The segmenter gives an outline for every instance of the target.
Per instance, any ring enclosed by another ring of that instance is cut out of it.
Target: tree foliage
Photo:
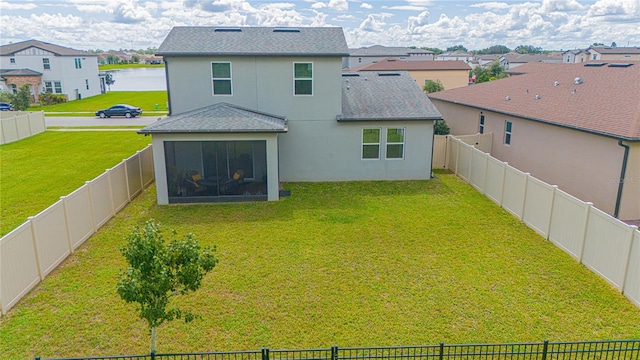
[[[9,93],[9,98],[11,103],[14,110],[19,110],[23,111],[27,109],[31,102],[31,89],[29,84],[22,84],[18,89],[16,94]]]
[[[503,54],[507,53],[511,51],[511,49],[503,45],[494,45],[487,48],[480,50],[474,52],[477,54],[481,54],[479,55],[486,54]]]
[[[543,49],[540,47],[536,47],[532,45],[520,45],[515,48],[515,52],[521,54],[529,54],[542,53]]]
[[[176,239],[176,232],[172,230],[168,244],[165,240],[160,224],[151,219],[145,223],[143,230],[136,226],[132,233],[128,235],[126,246],[120,249],[128,264],[126,271],[120,273],[117,285],[117,291],[121,298],[128,303],[136,302],[140,317],[146,321],[151,331],[151,351],[156,352],[155,337],[157,327],[167,321],[183,318],[187,322],[194,320],[196,316],[192,313],[171,305],[171,298],[193,292],[201,286],[204,276],[214,268],[219,260],[214,256],[215,248],[201,248],[195,234],[189,233],[181,239]]]
[[[61,94],[52,94],[52,93],[48,91],[44,93],[40,93],[38,97],[38,101],[39,105],[43,106],[47,106],[67,102],[65,95]]]
[[[114,84],[115,83],[115,79],[113,79],[113,75],[111,73],[107,72],[105,75],[105,82],[108,87],[110,92],[110,85]]]
[[[423,91],[427,93],[432,93],[444,90],[444,86],[443,85],[439,79],[434,80],[436,81],[430,80],[426,81],[424,86],[423,87]]]
[[[439,120],[435,122],[434,129],[434,133],[437,135],[447,135],[450,133],[450,129],[447,124],[445,120]]]
[[[448,52],[457,51],[464,51],[464,52],[468,51],[467,48],[462,45],[454,45],[456,46],[449,47],[445,50]]]
[[[437,48],[425,47],[421,47],[421,49],[431,51],[436,55],[442,54],[444,51],[441,49]]]

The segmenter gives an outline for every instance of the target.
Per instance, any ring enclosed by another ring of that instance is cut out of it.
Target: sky
[[[619,46],[640,46],[640,0],[516,0],[494,1],[462,0],[305,0],[288,1],[245,0],[0,0],[0,41],[2,45],[33,39],[81,50],[109,50],[158,48],[173,26],[267,26],[271,27],[334,26],[343,27],[349,48],[355,48],[372,45],[429,47],[443,49],[460,44],[471,50],[478,50],[494,45],[503,45],[513,49],[519,45],[531,45],[548,50],[584,49],[594,43],[610,45],[614,42]]]

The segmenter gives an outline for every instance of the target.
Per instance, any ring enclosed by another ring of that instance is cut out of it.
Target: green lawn
[[[67,195],[82,185],[146,146],[150,143],[150,138],[135,133],[135,129],[128,131],[46,132],[20,141],[0,146],[0,212],[2,220],[0,226],[0,234],[4,235],[28,219],[26,217],[35,215],[57,201],[62,196]]]
[[[247,350],[268,347],[273,349],[342,346],[368,346],[495,342],[558,341],[606,339],[636,339],[640,337],[640,310],[607,283],[453,175],[436,172],[436,179],[429,181],[325,183],[285,183],[292,195],[277,202],[167,206],[155,205],[155,187],[151,187],[111,221],[0,320],[0,358],[27,358],[41,356],[113,355],[149,352],[149,337],[143,321],[137,318],[134,305],[124,303],[114,291],[118,273],[126,265],[118,251],[131,228],[153,218],[180,233],[193,232],[207,245],[217,245],[220,263],[206,278],[201,289],[184,300],[182,304],[203,316],[191,324],[172,322],[158,329],[158,352]]]
[[[165,64],[107,64],[103,65],[99,65],[99,71],[113,70],[129,68],[163,68]]]
[[[45,111],[49,117],[54,112],[75,112],[82,116],[94,116],[96,110],[107,108],[115,104],[124,103],[139,107],[143,110],[143,115],[151,115],[166,114],[167,110],[167,91],[112,91],[106,93],[90,97],[80,100],[75,100],[60,104],[48,106],[37,106],[29,107],[27,111]],[[158,108],[156,110],[156,104],[158,104]]]

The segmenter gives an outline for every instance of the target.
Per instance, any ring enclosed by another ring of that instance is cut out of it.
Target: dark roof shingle
[[[239,27],[235,28],[223,27],[174,27],[167,36],[157,51],[157,55],[166,56],[177,55],[186,56],[209,55],[260,55],[283,56],[348,56],[348,49],[342,28],[336,27],[310,27],[288,28],[258,27]]]
[[[611,67],[606,63],[602,66],[585,66],[585,63],[574,64],[562,63],[529,63],[518,67],[517,72],[523,74],[499,80],[429,94],[430,98],[543,122],[627,140],[640,141],[640,62],[625,62],[633,65],[626,67]],[[579,85],[574,82],[577,77],[582,81]]]
[[[235,105],[222,102],[178,115],[168,117],[150,125],[138,131],[141,134],[168,133],[258,133],[287,132],[287,124],[285,118],[248,109]]]
[[[342,80],[342,114],[338,117],[338,121],[391,120],[440,120],[442,116],[425,94],[416,84],[407,72],[378,72],[374,73],[353,74],[353,73],[344,74]]]
[[[57,55],[64,56],[97,56],[96,54],[92,54],[86,51],[78,50],[49,43],[41,41],[35,40],[28,40],[20,42],[1,46],[0,47],[0,56],[7,56],[12,55],[18,52],[31,47],[36,47],[53,53]]]

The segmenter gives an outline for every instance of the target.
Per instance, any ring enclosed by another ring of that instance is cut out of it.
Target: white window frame
[[[382,146],[382,140],[383,128],[379,127],[367,127],[361,129],[361,160],[367,161],[374,160],[380,160],[381,156],[380,157],[380,153]],[[378,130],[378,142],[376,143],[365,143],[364,140],[364,134],[365,130]],[[378,153],[376,158],[365,158],[364,155],[364,150],[365,146],[374,146],[377,145],[378,147]]]
[[[63,93],[62,88],[61,81],[53,81],[53,83],[55,91],[56,94],[60,94]]]
[[[82,65],[81,58],[76,58],[74,59],[75,63],[75,68],[78,69],[82,69]]]
[[[53,82],[49,81],[45,81],[44,83],[45,87],[45,92],[53,93]]]
[[[51,70],[50,58],[44,58],[42,59],[43,63],[43,69],[46,70]]]
[[[313,62],[294,62],[293,65],[293,95],[296,96],[313,96],[314,92],[314,84],[313,75],[315,71],[314,69],[315,67]],[[296,64],[311,64],[311,78],[296,78],[295,71]],[[311,94],[296,94],[296,81],[311,81]]]
[[[505,125],[504,140],[503,138],[504,145],[510,145],[511,143],[512,133],[513,127],[513,123],[510,121],[505,120]]]
[[[479,126],[479,132],[480,134],[484,134],[485,122],[485,115],[482,113],[480,113]]]
[[[212,95],[215,96],[233,96],[233,85],[232,76],[233,72],[232,67],[232,63],[229,61],[212,61],[211,64],[211,75]],[[229,77],[227,78],[220,77],[214,78],[213,69],[213,65],[216,64],[228,64],[229,66]],[[214,81],[229,81],[230,87],[230,92],[229,94],[223,93],[225,94],[216,94],[215,91]]]
[[[395,127],[393,128],[385,128],[385,160],[404,160],[405,156],[406,140],[406,128],[404,127],[399,128]],[[388,150],[390,145],[402,145],[402,152],[401,157],[388,157]],[[402,142],[389,142],[389,130],[397,130],[402,129]]]
[[[16,64],[16,59],[14,58],[10,58],[10,63],[12,64]]]

